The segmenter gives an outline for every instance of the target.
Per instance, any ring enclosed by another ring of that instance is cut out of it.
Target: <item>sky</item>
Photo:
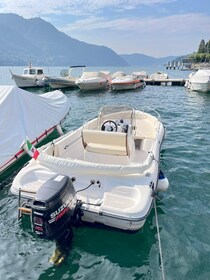
[[[200,42],[203,38],[207,42],[210,38],[210,0],[110,0],[17,0],[0,0],[0,13],[15,13],[27,19],[36,17],[40,17],[50,23],[59,30],[71,37],[87,43],[103,46],[107,46],[119,54],[129,54],[138,53],[156,57],[163,57],[173,55],[177,56],[189,54],[197,50]]]

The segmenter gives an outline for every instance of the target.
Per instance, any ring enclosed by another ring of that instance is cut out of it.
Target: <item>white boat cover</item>
[[[70,101],[62,92],[58,90],[41,94],[37,94],[26,91],[15,86],[0,86],[0,136],[1,134],[0,143],[0,167],[10,160],[18,152],[23,141],[27,137],[32,142],[46,131],[59,124],[69,111],[70,107]]]
[[[117,77],[114,79],[113,79],[111,83],[113,84],[117,83],[115,84],[120,84],[118,83],[123,84],[132,83],[136,81],[140,81],[138,80],[137,79],[137,78],[131,75],[124,75],[126,76]]]
[[[194,82],[209,83],[210,81],[210,70],[203,70],[201,69],[196,72],[190,74],[189,77],[189,81]]]

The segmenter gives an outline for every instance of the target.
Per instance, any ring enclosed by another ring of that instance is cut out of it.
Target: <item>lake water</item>
[[[162,146],[161,157],[161,167],[170,182],[170,186],[167,192],[160,194],[161,200],[157,202],[158,219],[159,223],[165,274],[166,280],[210,280],[210,159],[210,94],[189,92],[183,87],[159,86],[148,86],[142,90],[130,92],[117,93],[109,92],[82,93],[78,90],[64,91],[71,101],[71,113],[62,125],[67,131],[77,128],[89,119],[96,116],[100,107],[107,104],[128,104],[139,109],[143,106],[149,106],[159,111],[166,128],[166,137]],[[130,234],[109,229],[84,226],[74,230],[74,236],[71,249],[64,263],[59,267],[55,267],[48,261],[55,248],[54,242],[37,239],[31,230],[29,221],[24,218],[22,222],[17,220],[17,209],[18,199],[9,193],[12,177],[1,183],[0,194],[0,280],[24,280],[35,279],[43,280],[50,279],[54,280],[63,279],[90,279],[111,280],[132,279],[157,280],[162,278],[154,208],[151,212],[142,230],[134,234]],[[129,73],[135,70],[146,70],[149,75],[160,69],[168,73],[170,77],[186,78],[190,72],[175,70],[166,70],[160,67],[154,68],[140,68],[108,69],[112,71],[123,70]],[[0,67],[0,84],[13,84],[9,71],[9,67]],[[58,75],[61,67],[45,69],[49,74]],[[12,71],[22,73],[22,67],[11,67]]]

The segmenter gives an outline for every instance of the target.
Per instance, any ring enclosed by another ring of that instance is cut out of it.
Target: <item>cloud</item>
[[[111,20],[104,17],[91,16],[91,17],[75,21],[74,23],[68,24],[61,28],[63,32],[71,34],[72,31],[82,31],[101,30],[109,29],[119,31],[137,33],[154,32],[175,33],[179,34],[189,32],[201,32],[200,26],[202,26],[202,29],[209,29],[210,25],[210,17],[202,14],[179,14],[177,15],[168,16],[162,17],[150,17],[140,18],[136,17],[130,18],[123,18],[115,19]],[[196,25],[195,22],[199,22],[199,25]]]
[[[71,24],[63,26],[60,30],[64,32],[70,36],[79,40],[99,45],[105,45],[113,49],[118,53],[141,53],[158,56],[173,55],[183,55],[195,51],[201,39],[204,38],[209,39],[210,17],[199,13],[195,14],[189,13],[160,17],[150,16],[144,17],[128,17],[113,19],[107,19],[106,17],[94,16],[78,20]],[[200,24],[195,24],[196,21]]]
[[[173,2],[176,0],[73,0],[46,0],[42,1],[32,0],[28,1],[22,0],[1,0],[0,7],[0,13],[15,13],[27,18],[39,16],[41,17],[45,15],[55,14],[84,15],[84,14],[89,15],[95,12],[99,12],[107,8],[114,9],[117,11],[121,11],[131,9],[144,5],[154,5]]]

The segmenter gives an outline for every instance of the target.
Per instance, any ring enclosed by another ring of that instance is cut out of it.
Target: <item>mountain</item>
[[[135,53],[136,54],[122,54],[120,55],[122,59],[126,61],[130,66],[154,66],[163,65],[169,62],[174,60],[177,57],[175,56],[169,56],[160,58],[156,58],[151,56],[148,56],[143,54],[139,54]]]
[[[75,65],[98,66],[147,66],[162,65],[177,58],[174,56],[158,58],[141,54],[125,54],[119,55],[111,49],[105,46],[99,46],[83,42],[75,39],[57,30],[54,26],[40,18],[26,19],[15,14],[0,14],[0,65],[28,65],[31,60],[33,65],[52,66],[68,66]]]
[[[0,65],[27,65],[31,61],[34,65],[59,66],[63,65],[67,66],[74,65],[99,66],[128,66],[128,63],[124,59],[111,49],[107,47],[90,44],[74,39],[64,33],[57,30],[54,26],[40,18],[26,19],[15,14],[0,14]]]

